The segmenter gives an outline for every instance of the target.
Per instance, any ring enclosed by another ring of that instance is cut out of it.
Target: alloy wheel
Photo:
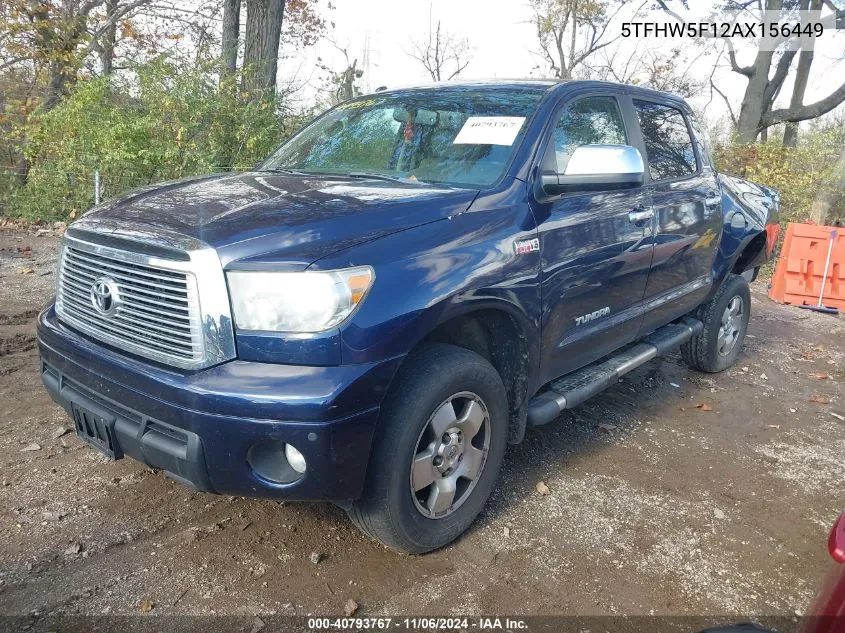
[[[744,311],[743,299],[739,296],[734,296],[729,302],[723,313],[718,334],[718,350],[720,355],[726,356],[730,354],[736,345],[739,338],[743,323]]]
[[[410,471],[410,488],[416,509],[427,518],[438,519],[448,516],[463,504],[470,496],[483,471],[489,449],[490,437],[490,417],[486,406],[479,396],[470,392],[461,392],[451,396],[437,407],[420,433]]]

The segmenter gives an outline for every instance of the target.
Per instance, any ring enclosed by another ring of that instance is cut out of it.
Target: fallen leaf
[[[74,542],[63,552],[66,556],[79,554],[82,549],[80,543]]]
[[[815,351],[822,352],[824,352],[826,348],[825,347],[824,345],[818,345],[812,349]]]
[[[770,424],[765,428],[775,429],[778,430],[780,429],[780,425]]]
[[[814,403],[823,404],[829,404],[830,400],[822,395],[814,394],[810,396],[809,401]]]
[[[713,411],[713,410],[712,406],[706,403],[700,403],[696,405],[696,408],[702,411],[708,412]]]
[[[70,432],[70,429],[64,426],[60,426],[55,429],[51,436],[52,439],[58,439]]]
[[[257,633],[265,628],[265,623],[261,618],[255,617],[253,621],[253,625],[251,629],[251,633]]]
[[[20,274],[30,274],[35,272],[33,268],[29,267],[23,267],[18,270],[19,275]]]
[[[41,446],[39,444],[35,443],[30,443],[22,449],[21,448],[21,452],[32,452],[41,450]]]
[[[543,496],[550,494],[550,490],[548,486],[542,480],[536,484],[536,489],[539,494]]]
[[[139,606],[141,613],[148,613],[154,609],[155,603],[151,599],[145,598],[140,602]]]
[[[350,617],[356,613],[359,608],[358,604],[354,599],[349,599],[345,604],[344,609],[344,613],[346,617]]]
[[[76,211],[77,210],[72,210],[69,214],[70,219],[75,219],[77,214]]]
[[[820,380],[825,380],[829,379],[829,375],[827,373],[817,372],[819,373],[814,372],[809,374],[809,377],[814,378]]]
[[[598,429],[602,431],[610,433],[612,431],[618,428],[616,425],[603,423],[598,425]]]

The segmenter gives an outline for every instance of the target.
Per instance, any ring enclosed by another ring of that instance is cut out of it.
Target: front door
[[[586,364],[633,340],[638,332],[641,318],[638,308],[644,294],[652,255],[652,227],[650,221],[635,219],[650,207],[649,192],[642,186],[633,189],[569,193],[534,205],[541,245],[542,293],[542,328],[541,373],[545,382]],[[549,142],[544,167],[553,168],[550,160],[556,163],[556,171],[562,174],[573,151],[582,144],[632,144],[617,95],[608,91],[575,98],[561,106]]]

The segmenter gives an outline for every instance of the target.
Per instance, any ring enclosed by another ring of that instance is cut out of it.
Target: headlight
[[[291,332],[318,332],[332,328],[347,318],[364,298],[374,279],[374,272],[369,266],[331,271],[279,272],[245,271],[232,271],[227,273],[227,278],[236,327],[241,330]]]

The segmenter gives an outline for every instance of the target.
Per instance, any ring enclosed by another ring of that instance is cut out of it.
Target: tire
[[[710,373],[720,372],[734,365],[739,354],[747,329],[751,308],[750,293],[747,281],[740,275],[730,274],[713,298],[700,306],[691,315],[704,323],[703,331],[681,346],[682,359],[693,369]]]
[[[349,507],[347,514],[363,532],[392,549],[407,553],[424,553],[445,546],[463,533],[478,515],[493,490],[505,453],[509,420],[505,388],[499,375],[488,361],[471,351],[446,344],[425,344],[410,355],[400,370],[384,403],[370,458],[364,495]],[[455,490],[451,505],[444,509],[451,487]],[[474,481],[461,474],[476,473]],[[423,486],[430,478],[433,483]]]

